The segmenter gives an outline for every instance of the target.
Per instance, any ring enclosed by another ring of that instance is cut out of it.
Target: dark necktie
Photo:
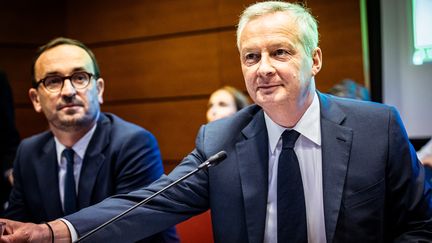
[[[76,191],[74,173],[74,151],[71,149],[66,149],[62,152],[67,161],[67,167],[65,180],[64,191],[64,211],[65,215],[71,214],[77,211],[77,204]]]
[[[291,242],[300,243],[307,243],[307,226],[304,193],[300,169],[297,157],[294,151],[294,146],[296,141],[300,134],[294,130],[286,130],[282,135],[282,150],[279,158],[278,167],[277,192],[277,215],[278,243],[285,243]]]

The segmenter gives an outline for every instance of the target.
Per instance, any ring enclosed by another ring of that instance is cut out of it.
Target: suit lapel
[[[351,146],[352,144],[352,129],[341,125],[345,119],[345,114],[341,111],[337,105],[333,103],[330,99],[323,95],[319,94],[321,109],[321,118],[322,154],[323,191],[324,203],[324,210],[326,234],[327,242],[333,242],[333,239],[339,214],[348,164]]]
[[[249,124],[242,131],[245,139],[236,144],[237,154],[239,163],[239,167],[245,208],[245,214],[248,233],[249,238],[249,242],[262,242],[263,240],[265,225],[266,211],[268,188],[268,138],[267,131],[264,119],[263,111],[262,110],[257,113]]]
[[[79,181],[78,198],[78,205],[79,209],[92,205],[91,204],[92,193],[95,185],[96,180],[98,177],[100,168],[103,163],[105,156],[103,153],[103,149],[109,144],[110,137],[109,136],[111,129],[111,124],[108,118],[101,112],[98,122],[96,130],[91,139],[86,151],[84,158]]]
[[[36,163],[35,166],[35,170],[36,176],[38,183],[39,192],[41,196],[45,212],[48,219],[55,219],[63,216],[63,211],[60,199],[59,189],[58,172],[58,164],[55,145],[54,139],[51,134],[51,137],[48,141],[43,147],[41,156],[39,159],[35,159]]]

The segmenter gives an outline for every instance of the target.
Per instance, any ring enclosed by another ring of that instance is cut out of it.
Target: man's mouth
[[[268,84],[270,85],[262,85],[258,86],[258,89],[266,90],[270,90],[278,87],[282,85],[276,84],[270,84],[272,85]]]
[[[67,108],[72,108],[82,106],[79,104],[73,103],[69,103],[67,104],[63,104],[58,106],[58,110],[64,109]]]

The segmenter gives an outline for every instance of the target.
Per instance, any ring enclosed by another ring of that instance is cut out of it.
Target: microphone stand
[[[198,166],[197,168],[168,185],[159,191],[155,193],[149,197],[141,201],[137,204],[118,215],[94,229],[78,239],[76,242],[81,242],[101,229],[122,217],[128,213],[136,208],[145,204],[151,200],[158,195],[191,176],[201,170],[206,169],[212,166],[216,165],[227,157],[226,151],[220,151]]]

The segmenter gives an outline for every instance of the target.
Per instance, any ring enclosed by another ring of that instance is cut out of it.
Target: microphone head
[[[223,150],[219,152],[212,156],[207,160],[209,164],[208,167],[214,166],[218,164],[227,158],[227,153]]]

